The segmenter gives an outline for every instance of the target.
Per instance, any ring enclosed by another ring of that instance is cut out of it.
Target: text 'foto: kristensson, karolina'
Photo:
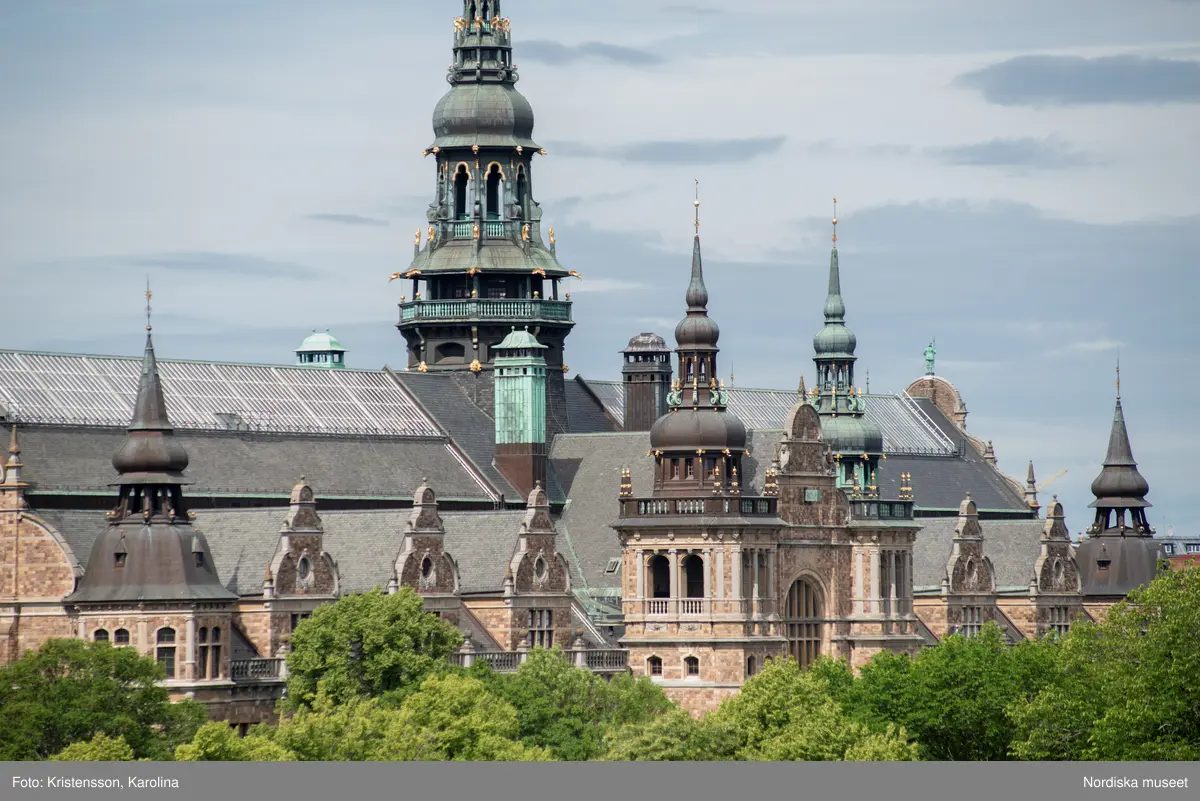
[[[30,777],[14,776],[12,780],[12,788],[33,789],[177,789],[181,786],[178,778],[164,777],[140,777],[130,776],[126,778],[99,778],[64,776],[48,776],[42,779]]]
[[[1101,788],[1105,789],[1118,788],[1153,789],[1168,789],[1175,788],[1184,789],[1188,788],[1188,778],[1162,778],[1120,777],[1116,776],[1100,777],[1086,776],[1085,785],[1089,788]]]

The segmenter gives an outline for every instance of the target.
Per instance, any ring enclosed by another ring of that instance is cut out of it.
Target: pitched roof
[[[288,496],[301,473],[322,489],[324,497],[383,498],[409,499],[425,475],[445,499],[491,500],[488,494],[450,450],[446,439],[411,439],[240,432],[176,431],[174,437],[187,449],[191,462],[184,476],[190,484],[185,492],[189,498],[218,495]],[[126,436],[120,429],[37,425],[22,427],[23,477],[31,486],[31,494],[55,492],[114,493],[109,485],[117,479],[110,462]]]
[[[344,592],[363,591],[386,586],[392,576],[394,561],[399,553],[409,510],[328,510],[321,513],[324,530],[324,548],[336,560]],[[263,573],[278,547],[279,534],[288,510],[286,506],[277,508],[198,510],[194,524],[206,537],[218,575],[226,589],[240,596],[260,594]],[[440,512],[446,528],[445,549],[458,561],[461,589],[465,593],[490,592],[502,590],[505,569],[516,546],[523,510],[471,512],[445,511]],[[57,529],[79,557],[85,559],[96,537],[107,528],[104,512],[91,510],[36,510],[37,514]]]
[[[983,552],[992,562],[996,575],[997,590],[1027,588],[1033,575],[1034,564],[1040,552],[1040,539],[1045,520],[981,520],[983,535]],[[955,526],[958,521],[956,517],[922,518],[917,521],[922,527],[915,538],[913,557],[913,583],[915,589],[940,588],[952,547]]]
[[[889,454],[953,456],[960,448],[930,417],[927,410],[907,395],[866,394],[866,417],[884,431],[884,450]],[[789,413],[798,399],[797,391],[727,387],[728,410],[741,419],[748,429],[782,429]],[[600,400],[613,419],[624,421],[624,403],[623,384],[618,381],[586,380],[587,385]]]
[[[320,370],[296,367],[193,361],[158,360],[171,421],[177,429],[274,431],[291,433],[362,434],[397,437],[429,437],[440,435],[437,426],[384,371]],[[8,418],[35,423],[126,427],[131,418],[141,370],[141,358],[7,351],[0,351],[0,405],[5,405]]]

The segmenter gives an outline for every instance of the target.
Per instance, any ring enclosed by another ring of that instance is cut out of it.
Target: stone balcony
[[[400,304],[400,325],[416,321],[461,321],[480,320],[519,323],[572,323],[571,302],[538,298],[526,299],[488,299],[472,298],[449,300],[415,300]]]
[[[620,518],[647,518],[675,516],[720,517],[760,517],[767,518],[776,517],[778,499],[774,497],[702,496],[689,498],[652,497],[646,498],[620,498]]]

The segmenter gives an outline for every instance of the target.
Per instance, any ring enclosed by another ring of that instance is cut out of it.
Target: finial
[[[695,220],[694,225],[697,237],[698,236],[700,224],[699,215],[700,200],[699,199],[699,185],[698,178],[695,179],[695,198],[694,202],[695,214]]]
[[[10,442],[8,451],[10,455],[18,455],[21,451],[18,439],[17,425],[14,423],[11,428]]]
[[[837,236],[836,227],[838,222],[837,213],[837,198],[833,197],[833,206],[834,208],[832,221],[833,229],[832,241],[835,248],[838,240]]]
[[[1116,399],[1120,401],[1120,373],[1119,354],[1118,354],[1116,366]]]
[[[146,282],[146,289],[145,293],[146,301],[146,305],[145,309],[146,313],[146,328],[147,332],[151,331],[151,305],[152,293],[150,287],[150,283],[147,275]]]

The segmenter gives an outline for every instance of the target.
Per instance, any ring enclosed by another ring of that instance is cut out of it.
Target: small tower
[[[506,338],[496,346],[495,373],[495,460],[497,469],[521,495],[529,495],[537,484],[545,485],[547,461],[546,428],[546,385],[547,365],[543,354],[546,348],[527,329],[519,331],[514,327]]]
[[[827,298],[824,307],[825,324],[814,338],[814,359],[817,369],[816,398],[812,401],[821,416],[823,439],[829,446],[838,465],[837,472],[838,485],[852,495],[868,495],[878,484],[878,462],[883,453],[883,433],[877,425],[865,417],[866,400],[854,382],[856,336],[845,324],[845,306],[840,289],[840,271],[837,244],[837,219],[835,198],[831,257]]]
[[[996,619],[995,594],[995,573],[991,560],[984,554],[984,538],[978,515],[977,506],[968,492],[959,509],[959,517],[954,532],[952,549],[946,567],[948,582],[947,634],[960,633],[970,636],[978,633],[985,622]]]
[[[1037,498],[1037,486],[1034,471],[1034,466],[1031,460],[1028,466],[1025,488],[1025,502],[1035,513],[1039,511],[1041,506]]]
[[[648,431],[656,420],[667,412],[666,396],[670,390],[672,370],[669,350],[663,338],[655,333],[642,333],[631,338],[626,349],[622,351],[624,358],[622,369],[624,396],[624,431]]]
[[[139,609],[137,630],[131,633],[130,644],[142,653],[154,655],[163,666],[168,680],[199,681],[228,678],[229,641],[232,605],[238,598],[222,585],[205,538],[194,526],[182,492],[189,458],[181,443],[173,437],[148,324],[147,339],[133,415],[125,440],[112,459],[119,489],[116,507],[107,514],[107,526],[95,540],[84,575],[63,604],[80,614],[79,632],[90,639],[89,631],[111,631],[123,625],[131,603]]]
[[[342,369],[346,367],[344,355],[348,351],[330,334],[328,328],[324,333],[320,333],[315,330],[307,337],[296,351],[297,361],[297,366]]]
[[[1096,499],[1089,505],[1096,510],[1093,524],[1088,530],[1088,539],[1079,546],[1076,554],[1081,576],[1081,591],[1087,600],[1109,604],[1153,580],[1157,573],[1158,561],[1162,557],[1160,544],[1153,539],[1154,531],[1148,523],[1145,510],[1152,505],[1144,499],[1149,491],[1148,482],[1140,473],[1132,453],[1120,397],[1118,388],[1108,448],[1102,471],[1092,483],[1091,489]]]
[[[414,493],[412,513],[405,525],[402,544],[394,566],[397,587],[409,587],[422,596],[427,611],[436,613],[449,622],[457,624],[460,611],[458,567],[451,555],[445,551],[445,527],[438,510],[437,497],[426,478]]]

